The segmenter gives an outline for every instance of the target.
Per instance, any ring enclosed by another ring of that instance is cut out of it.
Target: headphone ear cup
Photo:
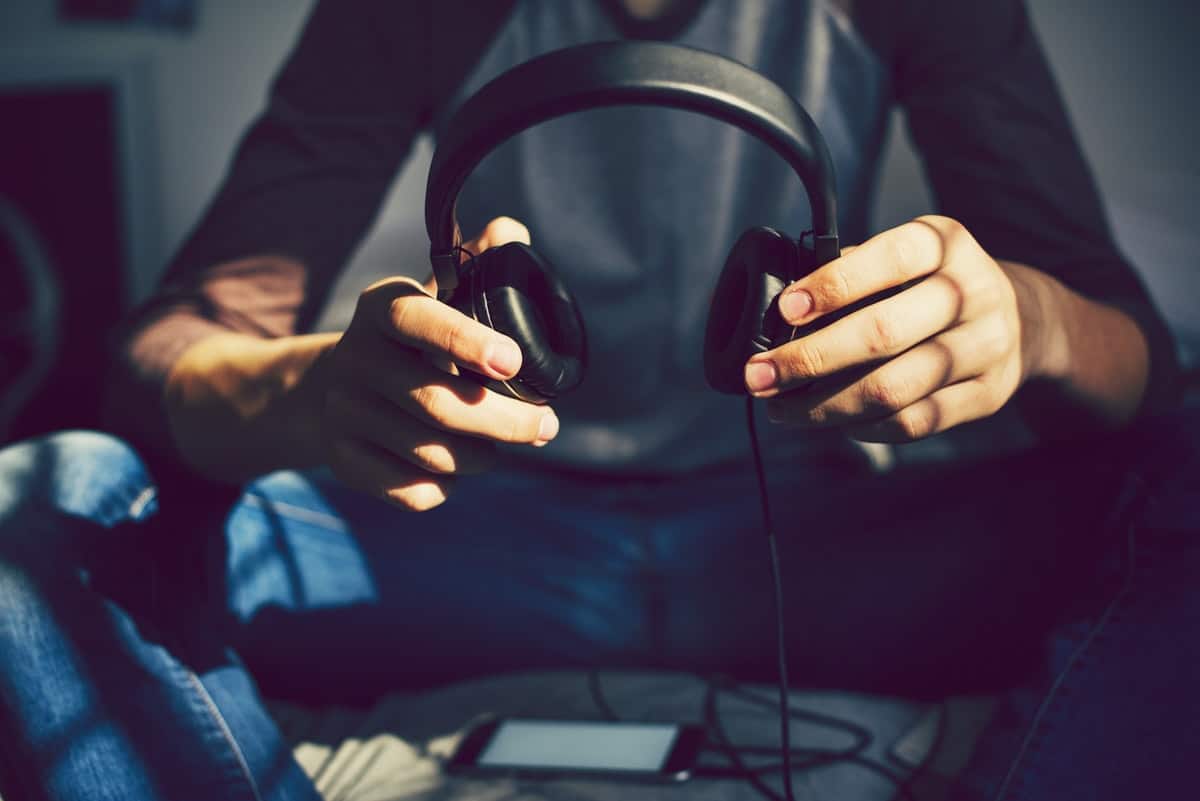
[[[704,357],[706,379],[712,388],[722,393],[742,395],[746,393],[744,378],[745,363],[753,354],[768,350],[788,332],[775,306],[776,300],[784,288],[799,275],[798,244],[772,228],[758,227],[745,231],[731,250],[713,293],[705,332]]]
[[[528,246],[518,242],[512,242],[486,251],[476,258],[471,280],[474,316],[495,330],[512,338],[522,350],[522,366],[516,377],[496,388],[521,399],[537,403],[545,403],[577,387],[583,378],[586,364],[586,336],[578,305],[551,265]]]

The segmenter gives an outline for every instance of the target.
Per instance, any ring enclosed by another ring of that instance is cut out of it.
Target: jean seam
[[[246,504],[261,509],[267,509],[297,522],[308,523],[334,532],[343,533],[347,531],[347,527],[344,521],[334,515],[316,510],[282,501],[275,500],[267,501],[255,494],[247,494],[241,501]]]
[[[1100,635],[1112,620],[1117,610],[1127,599],[1132,592],[1135,578],[1135,560],[1137,545],[1137,528],[1133,522],[1127,527],[1125,575],[1121,585],[1106,606],[1102,614],[1079,645],[1072,651],[1065,664],[1052,681],[1035,713],[1011,763],[993,797],[997,801],[1010,797],[1008,791],[1028,755],[1036,750],[1036,746],[1044,732],[1042,722],[1069,676],[1078,665]],[[1135,476],[1134,483],[1140,483]]]
[[[229,746],[235,758],[255,801],[264,801],[244,755],[225,718],[217,706],[211,695],[194,672],[184,669],[187,680],[206,708]]]

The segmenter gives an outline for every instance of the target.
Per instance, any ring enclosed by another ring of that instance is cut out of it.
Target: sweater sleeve
[[[274,79],[265,107],[243,137],[214,200],[168,267],[154,295],[133,314],[118,334],[106,401],[107,423],[152,456],[174,458],[162,403],[163,384],[177,357],[193,343],[217,331],[235,331],[262,337],[287,336],[310,328],[339,272],[375,218],[384,196],[421,128],[427,124],[438,103],[463,77],[508,12],[508,3],[487,4],[486,11],[468,13],[467,0],[319,0],[291,54]]]
[[[1148,343],[1151,361],[1149,379],[1139,414],[1164,410],[1174,402],[1178,368],[1173,338],[1136,272],[1115,244],[1095,183],[1086,164],[1023,0],[917,0],[907,3],[866,0],[860,18],[891,67],[897,94],[941,213],[959,219],[994,258],[1021,262],[1042,270],[1086,297],[1122,310],[1138,324]]]

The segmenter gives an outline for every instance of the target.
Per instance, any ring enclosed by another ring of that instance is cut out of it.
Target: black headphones
[[[471,172],[495,147],[516,134],[543,121],[590,108],[618,105],[652,105],[691,110],[732,124],[764,141],[785,159],[807,190],[813,225],[811,246],[768,228],[752,228],[743,233],[731,250],[713,293],[704,343],[705,376],[713,389],[744,395],[743,367],[749,356],[783,344],[796,334],[779,316],[775,299],[788,284],[839,256],[833,165],[825,144],[810,115],[777,84],[738,62],[700,50],[653,42],[609,42],[573,47],[546,54],[510,69],[481,88],[452,117],[433,157],[427,185],[425,216],[439,299],[517,341],[524,359],[518,375],[505,383],[479,378],[494,390],[534,403],[546,403],[576,387],[584,377],[587,339],[576,302],[551,265],[528,246],[513,242],[463,260],[455,214],[456,197]]]

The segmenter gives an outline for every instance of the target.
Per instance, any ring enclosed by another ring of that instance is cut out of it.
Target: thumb
[[[464,263],[470,259],[472,255],[476,256],[488,249],[515,241],[530,245],[530,235],[528,229],[521,222],[509,217],[502,216],[493,219],[488,223],[480,234],[470,241],[462,242],[459,257],[460,263]],[[431,275],[422,285],[427,294],[437,295],[436,278]],[[461,241],[457,221],[455,227],[455,241]]]
[[[463,244],[462,247],[471,254],[477,255],[491,248],[516,241],[529,245],[531,241],[529,232],[525,225],[512,218],[503,216],[492,219],[476,238]],[[470,257],[464,252],[461,257],[464,261]]]

